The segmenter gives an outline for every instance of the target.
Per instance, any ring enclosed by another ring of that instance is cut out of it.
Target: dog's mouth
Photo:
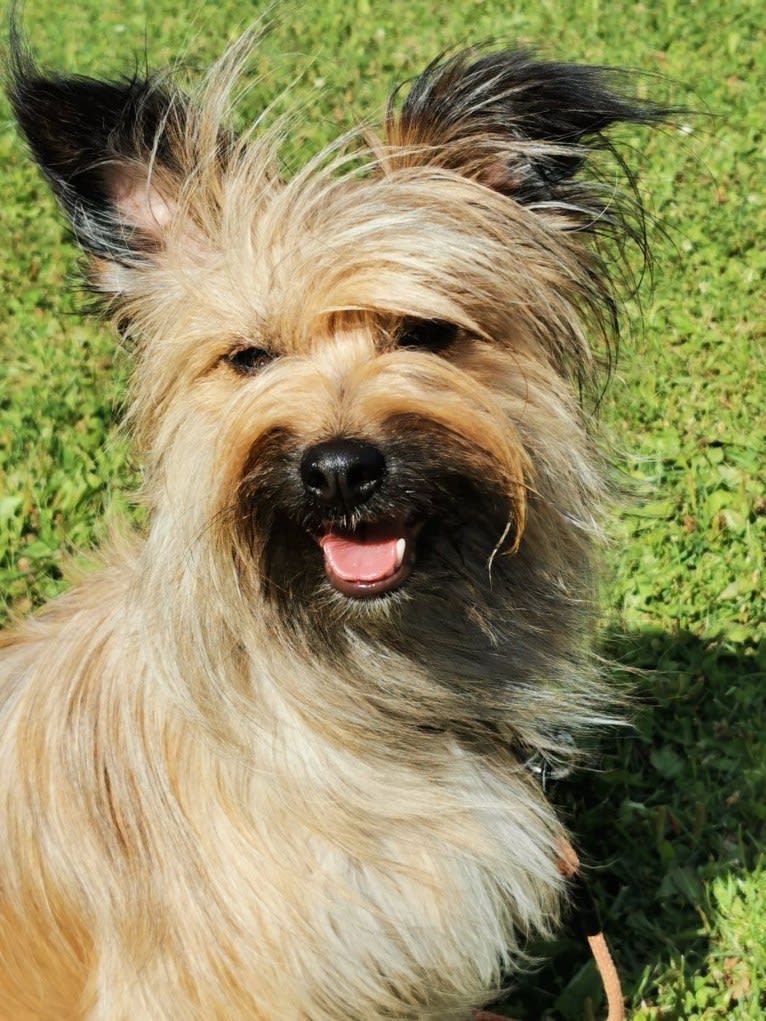
[[[323,554],[326,577],[336,590],[353,598],[366,598],[390,592],[402,585],[410,575],[415,561],[417,527],[400,520],[362,523],[352,531],[331,527],[317,539]]]

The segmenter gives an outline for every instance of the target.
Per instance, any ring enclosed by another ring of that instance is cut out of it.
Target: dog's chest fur
[[[420,754],[408,755],[405,735],[399,748],[343,748],[325,730],[320,716],[310,722],[283,699],[288,658],[251,663],[256,709],[238,744],[223,742],[175,703],[167,684],[141,656],[140,618],[131,617],[132,568],[123,567],[72,593],[27,627],[26,641],[5,650],[3,664],[10,680],[0,750],[3,775],[28,794],[22,812],[12,813],[8,830],[15,870],[5,880],[38,908],[34,923],[44,931],[53,909],[79,966],[51,973],[50,1018],[80,981],[78,999],[101,998],[99,974],[108,987],[108,1017],[175,1018],[180,987],[188,991],[195,1017],[335,1019],[338,1002],[379,1017],[387,1002],[393,1018],[459,1018],[500,982],[515,936],[511,920],[537,913],[541,897],[553,913],[558,882],[551,852],[558,826],[511,754],[466,751],[450,735],[419,732]],[[36,847],[58,846],[55,878],[42,858],[39,873],[29,873],[23,849],[31,839]],[[84,867],[101,877],[83,916],[80,875]],[[33,753],[39,780],[33,788],[21,771],[20,760]],[[32,953],[35,932],[20,935]],[[59,614],[65,612],[71,633],[62,632]],[[331,976],[324,965],[328,952],[335,963]],[[45,890],[56,892],[52,904],[43,904]],[[321,683],[334,684],[326,669]]]

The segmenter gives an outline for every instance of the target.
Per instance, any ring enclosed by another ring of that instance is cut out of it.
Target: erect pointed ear
[[[105,82],[81,76],[42,75],[14,33],[8,92],[13,111],[37,163],[69,218],[81,246],[91,254],[114,262],[134,262],[161,247],[182,178],[175,144],[185,117],[184,98],[148,77]]]
[[[561,186],[575,175],[583,163],[586,142],[597,146],[607,128],[618,122],[650,123],[663,117],[659,109],[623,97],[606,84],[617,73],[603,68],[538,61],[526,51],[501,51],[478,56],[473,49],[433,62],[411,84],[399,110],[396,92],[389,101],[386,119],[386,141],[394,150],[391,158],[396,166],[429,164],[458,172],[527,204],[555,199]]]

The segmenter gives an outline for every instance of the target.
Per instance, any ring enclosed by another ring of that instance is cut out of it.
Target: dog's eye
[[[273,359],[273,355],[266,350],[256,347],[247,347],[235,351],[224,357],[224,361],[238,373],[244,375],[253,374],[257,372]]]
[[[458,327],[452,323],[440,320],[417,320],[413,319],[404,321],[397,339],[398,346],[403,348],[438,353],[443,351],[453,343],[458,333]]]

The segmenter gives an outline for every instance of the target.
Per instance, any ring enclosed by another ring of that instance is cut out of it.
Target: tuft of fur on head
[[[0,937],[0,999],[21,1017],[122,1017],[461,1019],[493,994],[528,935],[555,925],[562,885],[555,863],[562,827],[523,764],[529,754],[571,758],[582,730],[605,721],[611,699],[590,654],[596,564],[606,486],[577,388],[596,374],[617,307],[609,262],[626,237],[641,238],[640,213],[588,169],[616,122],[651,123],[660,113],[613,90],[606,70],[540,61],[527,52],[470,50],[436,61],[390,102],[381,129],[353,132],[283,180],[277,129],[236,136],[226,111],[249,41],[236,45],[191,96],[160,76],[110,81],[42,74],[15,36],[9,93],[21,130],[90,259],[89,278],[136,349],[129,420],[146,461],[147,531],[41,616],[2,639],[0,659],[9,725],[0,741],[0,765],[13,799]],[[41,863],[36,878],[23,868],[32,846]],[[29,772],[22,749],[36,749],[37,765]],[[83,835],[79,857],[71,853],[71,832]]]

